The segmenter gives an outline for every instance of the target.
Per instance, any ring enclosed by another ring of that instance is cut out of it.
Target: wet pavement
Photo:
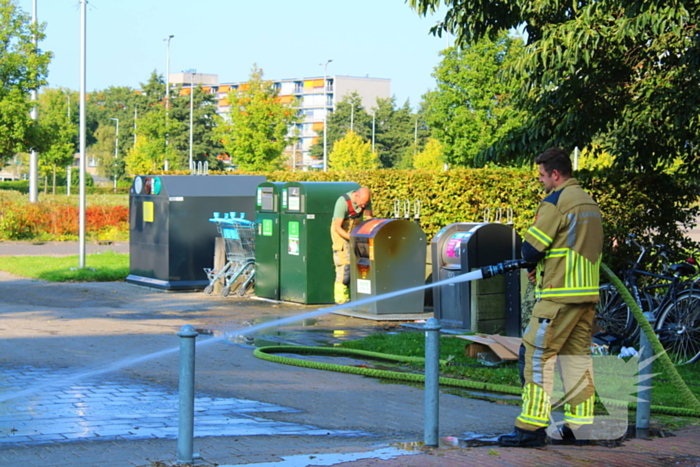
[[[3,394],[19,393],[38,386],[45,387],[20,397],[13,397],[0,414],[0,443],[42,444],[73,440],[116,439],[136,440],[152,438],[175,439],[178,433],[178,392],[152,384],[141,384],[126,380],[95,380],[86,378],[73,383],[62,383],[71,379],[74,372],[67,370],[45,369],[26,366],[19,368],[0,368]],[[274,412],[298,412],[292,409],[250,400],[198,396],[194,400],[195,422],[198,436],[279,436],[284,435],[365,436],[369,434],[356,431],[324,430],[318,427],[273,421],[256,415]]]
[[[288,366],[256,359],[252,354],[254,346],[274,344],[329,345],[375,332],[397,332],[398,325],[330,314],[229,339],[215,338],[236,329],[244,330],[279,318],[302,314],[317,307],[218,297],[195,293],[163,293],[124,283],[54,284],[0,274],[0,466],[140,466],[161,467],[177,464],[178,330],[187,323],[202,331],[197,340],[195,427],[194,449],[199,455],[195,465],[290,467],[329,465],[354,467],[377,466],[425,466],[648,465],[689,467],[700,465],[700,429],[697,425],[674,431],[675,437],[625,441],[618,447],[592,446],[584,447],[550,446],[540,449],[501,449],[492,444],[497,435],[511,430],[518,406],[456,396],[452,390],[440,396],[440,449],[422,449],[424,392],[421,387],[385,382],[366,377]]]

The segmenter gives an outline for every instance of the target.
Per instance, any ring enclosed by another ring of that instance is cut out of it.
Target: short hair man
[[[559,148],[549,148],[534,160],[539,167],[539,178],[547,194],[537,209],[534,223],[527,232],[522,247],[522,258],[538,266],[527,273],[529,280],[535,284],[537,302],[533,309],[532,317],[523,337],[525,352],[524,382],[521,414],[516,420],[513,433],[498,437],[499,445],[507,447],[537,447],[545,444],[550,417],[555,362],[558,355],[567,356],[562,368],[565,393],[565,425],[555,437],[571,443],[586,438],[584,427],[590,427],[593,422],[594,390],[590,356],[591,330],[595,315],[595,304],[598,300],[599,274],[603,244],[602,216],[598,206],[571,175],[571,162],[567,153]]]
[[[339,304],[349,301],[350,265],[350,249],[349,244],[350,232],[364,219],[372,219],[371,192],[367,187],[362,187],[357,190],[341,195],[336,201],[331,228],[332,245],[335,268],[334,301]]]

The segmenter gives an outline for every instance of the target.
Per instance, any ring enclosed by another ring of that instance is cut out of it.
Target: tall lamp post
[[[322,64],[324,68],[324,81],[323,86],[324,92],[323,96],[324,116],[324,123],[323,146],[323,169],[325,173],[327,170],[327,115],[328,111],[327,100],[327,66],[332,60],[331,58]]]
[[[86,75],[87,39],[86,29],[87,17],[87,0],[80,0],[81,12],[80,53],[80,84],[79,139],[80,166],[79,177],[79,268],[85,268],[86,245],[85,241],[86,219],[86,204],[85,189],[86,167]]]
[[[116,193],[117,183],[117,172],[118,146],[119,124],[119,118],[111,118],[112,121],[113,119],[116,123],[115,144],[114,163],[113,165],[114,169],[114,185],[115,191]]]
[[[353,101],[351,104],[351,113],[350,130],[353,131],[354,131],[354,108],[355,104]]]
[[[190,100],[190,120],[189,143],[189,163],[190,171],[192,172],[194,168],[193,163],[193,106],[194,84],[194,78],[196,71],[195,69],[190,69],[186,71],[191,74]]]
[[[29,201],[35,204],[38,200],[38,153],[33,147],[30,152],[29,163]],[[38,119],[37,106],[37,90],[33,89],[30,94],[30,98],[33,104],[30,114],[30,118],[35,121]],[[37,0],[33,0],[32,5],[33,17],[32,22],[35,27],[37,26]],[[38,50],[38,38],[35,33],[33,37],[33,42],[35,50]]]
[[[376,152],[375,151],[375,127],[376,113],[376,109],[373,109],[372,118],[372,145],[371,143],[372,149],[372,153]]]
[[[174,35],[170,35],[163,40],[166,42],[166,77],[165,81],[166,89],[165,88],[166,94],[166,110],[169,109],[169,88],[170,90],[169,81],[170,59],[170,42]]]
[[[170,35],[163,40],[166,42],[166,66],[165,87],[166,97],[165,110],[166,132],[165,140],[166,150],[166,159],[164,162],[164,169],[167,170],[168,168],[167,153],[167,147],[169,144],[169,134],[167,130],[170,104],[170,100],[169,96],[170,92],[169,78],[170,66],[170,42],[174,35]]]

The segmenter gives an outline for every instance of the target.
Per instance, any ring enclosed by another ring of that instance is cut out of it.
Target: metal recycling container
[[[359,184],[352,182],[288,182],[282,189],[280,272],[280,300],[308,304],[334,303],[333,289],[335,273],[332,252],[332,244],[330,231],[336,200],[343,194],[360,188]]]
[[[462,239],[470,235],[469,231],[481,223],[470,223],[462,222],[450,224],[442,228],[434,237],[431,242],[432,274],[432,283],[437,283],[443,280],[463,274],[460,255]],[[445,320],[446,322],[455,321],[454,317],[458,316],[458,311],[461,307],[462,299],[461,295],[462,289],[461,284],[456,283],[433,287],[433,309],[435,318],[441,321]]]
[[[252,220],[255,215],[256,187],[266,180],[264,176],[233,175],[219,176],[185,175],[164,175],[160,176],[136,176],[130,190],[130,272],[125,281],[135,284],[167,290],[201,290],[210,283],[203,268],[212,267],[215,238],[218,234],[215,226],[209,220],[214,212],[237,212]]]
[[[282,187],[286,184],[282,182],[264,182],[257,186],[256,197],[256,236],[255,265],[256,269],[255,280],[255,294],[259,297],[280,300],[280,236],[281,197]]]
[[[370,219],[359,224],[351,234],[351,301],[355,301],[424,285],[425,281],[426,247],[426,235],[416,222],[402,219]],[[412,314],[424,312],[424,290],[420,290],[367,304],[354,306],[353,310],[377,315],[388,314]]]
[[[459,304],[449,308],[443,307],[441,322],[442,326],[467,329],[473,332],[492,334],[504,332],[508,336],[519,337],[521,333],[520,302],[521,271],[517,270],[501,276],[497,276],[487,279],[459,283]],[[508,260],[521,258],[521,239],[511,225],[496,223],[481,223],[474,226],[464,234],[460,242],[460,261],[462,274],[478,269],[484,266],[492,265]]]

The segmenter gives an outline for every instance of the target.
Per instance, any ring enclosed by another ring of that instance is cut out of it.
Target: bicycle
[[[689,258],[684,262],[668,265],[668,251],[664,246],[659,246],[663,263],[663,274],[658,274],[645,271],[639,267],[646,253],[646,248],[639,244],[632,234],[627,241],[640,248],[640,255],[630,268],[621,273],[621,279],[642,311],[652,313],[655,320],[654,329],[661,343],[666,350],[674,364],[681,365],[696,361],[700,356],[700,283],[695,261]],[[639,327],[633,317],[631,311],[611,284],[601,284],[600,289],[600,302],[596,311],[597,323],[606,331],[635,341],[639,334]],[[649,283],[639,286],[636,276],[643,276]],[[694,280],[683,279],[690,276]]]

